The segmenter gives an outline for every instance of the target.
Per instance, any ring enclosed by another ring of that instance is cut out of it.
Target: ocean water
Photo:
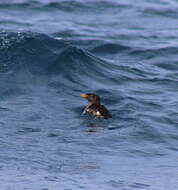
[[[178,11],[178,0],[172,0],[72,0],[5,0],[0,0],[0,7],[0,159],[0,190],[178,190]],[[83,109],[87,102],[78,95],[87,92],[93,92],[101,96],[102,102],[112,112],[113,118],[109,120],[97,120],[81,114]]]

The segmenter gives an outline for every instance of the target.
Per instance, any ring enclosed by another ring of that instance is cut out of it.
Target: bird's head
[[[91,93],[87,93],[85,94],[80,94],[80,97],[87,99],[90,104],[100,104],[100,97],[98,95]]]

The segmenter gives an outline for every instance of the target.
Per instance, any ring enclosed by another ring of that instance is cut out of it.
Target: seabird
[[[105,106],[100,104],[100,97],[98,95],[90,93],[85,93],[87,94],[80,94],[81,97],[86,99],[88,100],[88,104],[85,108],[83,112],[84,114],[87,113],[90,115],[92,115],[96,118],[103,118],[105,119],[112,118],[112,117],[111,113],[107,110]]]

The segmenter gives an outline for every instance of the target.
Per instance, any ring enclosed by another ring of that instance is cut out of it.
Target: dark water
[[[7,190],[159,190],[178,190],[178,184],[178,62],[178,0],[123,0],[119,1],[111,0],[99,1],[101,0],[73,1],[64,0],[58,1],[47,0],[35,1],[13,0],[6,1],[0,0],[0,134],[0,190]],[[78,94],[86,92],[94,92],[100,95],[104,104],[110,109],[113,115],[113,119],[106,121],[98,121],[81,114],[83,107],[86,103]]]

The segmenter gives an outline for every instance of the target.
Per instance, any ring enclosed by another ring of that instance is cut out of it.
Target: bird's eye
[[[91,100],[93,100],[94,96],[92,95],[88,98]]]

